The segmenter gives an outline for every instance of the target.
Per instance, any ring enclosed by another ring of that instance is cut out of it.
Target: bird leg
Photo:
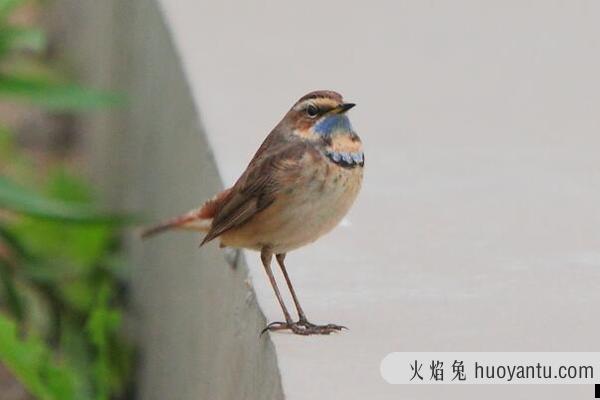
[[[340,331],[347,328],[343,326],[333,324],[321,325],[314,324],[308,321],[304,312],[299,302],[292,284],[284,264],[285,253],[277,254],[276,258],[284,276],[297,310],[299,318],[298,322],[292,322],[290,315],[284,304],[271,271],[270,264],[272,257],[272,252],[266,253],[264,249],[260,255],[279,302],[283,310],[286,322],[275,322],[268,324],[262,333],[268,330],[273,331],[290,329],[293,333],[301,335],[322,334],[328,334]]]
[[[296,324],[304,327],[307,334],[327,334],[347,328],[344,326],[334,324],[318,325],[312,323],[308,321],[305,313],[300,304],[284,263],[286,255],[284,252],[276,255],[277,261],[283,274],[297,310],[299,320]]]
[[[299,318],[299,324],[305,325],[309,324],[307,320],[306,316],[300,304],[286,269],[284,262],[286,255],[285,253],[281,253],[276,255],[276,259],[285,278],[288,287],[293,299]]]
[[[286,307],[272,272],[271,265],[272,258],[273,254],[271,250],[265,247],[261,252],[261,260],[265,269],[278,301],[283,311],[286,322],[286,324],[292,324],[292,320],[290,315]],[[273,324],[282,324],[284,323],[273,323],[268,325],[266,329]]]

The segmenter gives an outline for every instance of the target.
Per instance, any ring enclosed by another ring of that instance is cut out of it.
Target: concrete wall
[[[175,49],[155,1],[100,1],[62,0],[54,11],[54,24],[58,27],[61,21],[66,29],[56,34],[72,62],[87,82],[100,87],[111,87],[127,93],[128,103],[120,112],[95,115],[86,120],[83,147],[90,162],[90,173],[112,205],[143,213],[152,221],[192,207],[219,190],[222,186],[210,147],[207,141]],[[258,333],[265,325],[265,319],[258,308],[253,289],[248,282],[247,269],[242,255],[240,264],[235,270],[225,261],[223,253],[213,246],[198,250],[198,237],[187,234],[175,234],[143,243],[133,234],[129,241],[134,298],[130,324],[141,346],[138,380],[139,399],[278,399],[283,397],[274,349],[268,335],[259,337]]]

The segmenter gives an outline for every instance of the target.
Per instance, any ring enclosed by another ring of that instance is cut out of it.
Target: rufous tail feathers
[[[156,225],[143,230],[141,236],[144,239],[168,230],[179,228],[180,229],[192,229],[204,232],[208,232],[212,221],[212,219],[200,219],[199,216],[201,209],[195,209],[185,214],[168,220]],[[204,230],[203,228],[205,224],[206,228]],[[200,223],[202,222],[207,222],[204,224]]]
[[[207,233],[211,228],[213,218],[219,208],[221,203],[229,193],[231,189],[227,189],[206,202],[199,208],[192,210],[185,214],[172,218],[154,226],[148,227],[142,231],[141,236],[144,239],[169,230],[176,229],[182,229],[193,230]]]

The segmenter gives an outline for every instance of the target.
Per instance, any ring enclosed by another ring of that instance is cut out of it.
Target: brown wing
[[[298,162],[305,152],[311,148],[303,140],[291,139],[279,142],[267,139],[255,155],[245,171],[232,188],[226,199],[221,204],[214,216],[211,229],[200,245],[202,245],[231,229],[240,226],[249,220],[256,214],[272,204],[280,188],[278,176],[281,171],[299,168]]]

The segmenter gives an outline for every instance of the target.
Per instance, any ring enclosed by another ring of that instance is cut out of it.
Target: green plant
[[[52,360],[53,354],[41,339],[31,336],[25,339],[19,338],[16,324],[0,314],[0,357],[11,369],[32,394],[41,399],[76,399],[75,381],[71,378],[77,374],[64,365],[60,365]]]
[[[61,167],[57,167],[46,175],[37,191],[0,176],[0,306],[7,316],[0,316],[0,359],[32,393],[43,399],[107,399],[124,388],[129,375],[132,353],[120,329],[124,300],[121,294],[125,279],[121,261],[117,253],[119,227],[130,219],[103,213],[93,206],[93,196],[88,185]],[[29,163],[16,161],[23,155],[12,153],[13,165],[21,165],[19,175],[33,181],[36,176]],[[16,327],[6,319],[9,315],[27,339],[20,340],[14,333]]]
[[[29,1],[23,0],[0,0],[0,98],[7,100],[25,102],[55,111],[78,111],[113,105],[120,103],[121,97],[111,92],[102,92],[71,83],[65,76],[49,66],[41,58],[46,47],[46,38],[43,31],[34,27],[26,27],[15,25],[10,22],[11,13],[18,7]]]
[[[17,147],[9,129],[0,125],[0,360],[32,395],[40,399],[108,399],[123,392],[130,379],[132,351],[121,329],[124,305],[125,269],[119,255],[119,237],[122,226],[132,221],[128,216],[109,214],[99,209],[90,185],[70,171],[65,164],[45,165]],[[25,0],[0,0],[0,98],[24,102],[53,111],[76,111],[115,104],[119,98],[113,94],[91,90],[71,83],[37,57],[44,51],[46,39],[43,32],[35,28],[15,26],[10,22],[10,14]]]

